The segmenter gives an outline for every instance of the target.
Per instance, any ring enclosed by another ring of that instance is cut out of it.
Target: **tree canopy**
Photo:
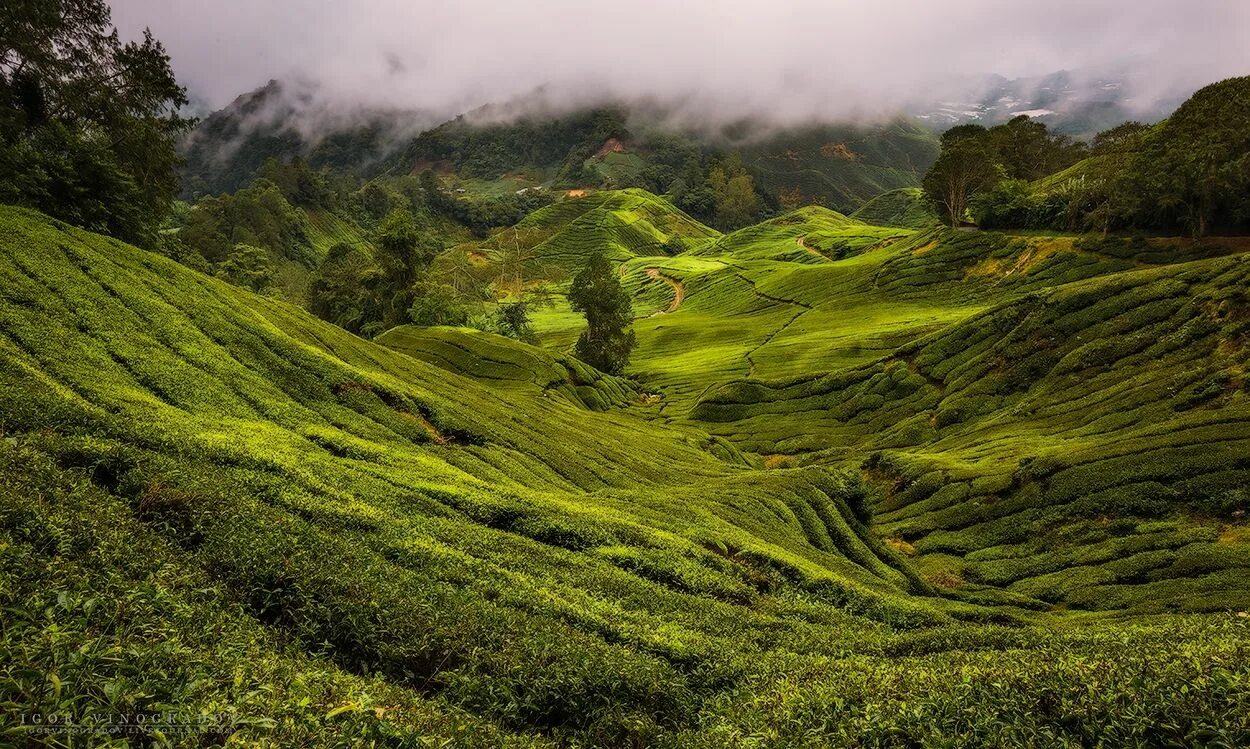
[[[942,138],[942,149],[938,159],[922,179],[925,195],[939,213],[952,227],[956,227],[963,221],[971,199],[982,191],[992,188],[1002,176],[1003,170],[997,159],[988,131],[979,126],[963,126],[947,131]]]
[[[158,225],[167,214],[177,190],[175,138],[192,124],[178,112],[187,102],[184,89],[176,83],[164,46],[146,30],[141,41],[121,42],[105,0],[11,0],[0,15],[0,201],[28,205],[71,223],[150,247],[156,241]]]
[[[619,374],[627,364],[636,342],[632,326],[632,308],[629,296],[623,288],[609,261],[601,253],[595,252],[584,267],[574,278],[567,296],[574,311],[585,313],[587,328],[576,342],[575,353],[577,357],[608,374]]]
[[[966,205],[982,228],[1007,228],[1184,231],[1198,237],[1215,230],[1243,232],[1250,223],[1250,76],[1225,80],[1200,89],[1165,121],[1153,126],[1130,121],[1096,134],[1088,148],[1046,132],[1045,126],[1019,117],[987,131],[974,125],[955,128],[943,135],[941,156],[925,179],[926,192],[935,203],[943,204],[954,175],[966,174],[968,143],[979,142],[983,147],[974,163],[983,166],[988,158],[1001,169],[1001,175],[971,191]]]

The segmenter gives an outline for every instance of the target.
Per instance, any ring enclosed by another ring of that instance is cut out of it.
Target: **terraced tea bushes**
[[[1244,459],[1245,259],[1225,248],[1184,264],[1153,263],[1136,251],[1128,269],[1109,250],[1056,244],[1041,261],[999,277],[963,275],[988,253],[1014,268],[1037,239],[920,233],[815,263],[686,253],[626,258],[618,268],[633,297],[641,346],[630,379],[606,377],[563,353],[464,329],[400,327],[367,342],[278,300],[251,294],[158,257],[22,210],[0,208],[0,243],[0,704],[8,726],[19,712],[60,710],[75,719],[169,709],[224,716],[234,743],[449,743],[468,746],[820,746],[961,740],[968,744],[1247,743],[1248,619],[1227,610],[1245,606]],[[554,309],[538,317],[549,345],[576,326]],[[1218,611],[1204,616],[1123,617],[1164,609]]]

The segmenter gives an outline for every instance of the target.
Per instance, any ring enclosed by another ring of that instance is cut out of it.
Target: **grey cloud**
[[[778,122],[823,118],[884,115],[988,72],[1011,77],[1037,75],[1060,69],[1093,71],[1125,69],[1138,99],[1158,97],[1228,75],[1250,73],[1250,4],[1241,0],[1053,0],[1028,3],[1011,0],[834,0],[686,0],[682,2],[581,0],[359,0],[114,0],[114,19],[125,35],[135,35],[146,25],[167,45],[180,78],[200,100],[217,107],[272,78],[315,80],[320,97],[359,108],[400,108],[450,115],[543,89],[550,105],[596,98],[646,98],[679,105],[693,117],[755,116]]]

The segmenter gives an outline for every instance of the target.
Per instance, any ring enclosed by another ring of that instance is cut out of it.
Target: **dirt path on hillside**
[[[684,285],[680,280],[662,273],[658,268],[653,267],[645,269],[648,277],[661,280],[668,284],[673,289],[674,297],[666,309],[655,312],[651,316],[671,313],[677,310],[684,300]]]
[[[807,235],[802,235],[795,238],[795,240],[797,245],[803,249],[825,261],[830,261],[830,258],[816,249],[806,244],[805,240]]]

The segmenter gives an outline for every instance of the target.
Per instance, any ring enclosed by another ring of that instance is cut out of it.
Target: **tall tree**
[[[64,220],[141,244],[155,244],[159,222],[166,216],[177,189],[175,138],[192,124],[177,113],[187,102],[184,89],[176,83],[164,46],[146,30],[141,41],[123,43],[112,26],[109,8],[103,0],[8,0],[0,14],[0,201],[27,204]]]
[[[321,265],[311,279],[308,295],[310,310],[320,318],[334,323],[354,333],[374,333],[370,326],[376,327],[382,315],[375,293],[382,273],[367,250],[347,243],[339,243],[331,247]]]
[[[993,188],[1002,177],[1002,169],[997,162],[995,152],[987,132],[982,126],[966,125],[948,130],[942,137],[942,149],[938,159],[926,174],[922,183],[926,196],[941,216],[954,228],[964,219],[970,200],[982,191]]]
[[[1084,218],[1088,228],[1100,230],[1105,237],[1115,224],[1126,222],[1143,212],[1142,207],[1150,198],[1139,185],[1138,173],[1133,167],[1140,153],[1152,133],[1152,127],[1136,121],[1130,121],[1098,133],[1091,141],[1090,150],[1092,156],[1086,186],[1088,194],[1088,209]]]
[[[568,295],[569,302],[575,311],[583,312],[587,321],[587,328],[576,341],[575,352],[579,358],[606,373],[619,374],[627,364],[636,342],[632,326],[632,309],[629,296],[623,288],[609,261],[597,251],[573,280]]]

